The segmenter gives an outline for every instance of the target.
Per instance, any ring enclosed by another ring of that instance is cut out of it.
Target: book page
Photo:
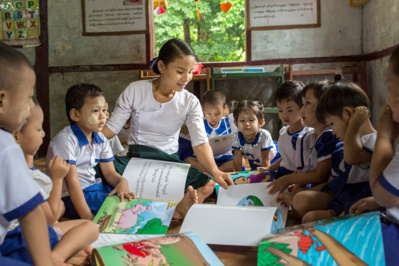
[[[217,205],[230,206],[259,206],[276,207],[280,208],[282,215],[282,223],[284,227],[287,221],[288,211],[287,207],[280,206],[280,204],[276,203],[275,199],[279,193],[276,193],[273,195],[268,194],[269,188],[266,186],[271,182],[263,182],[265,183],[242,184],[233,186],[229,186],[228,190],[226,190],[221,187],[220,186],[217,201]]]
[[[222,263],[208,246],[197,236],[192,232],[185,234],[175,234],[127,242],[98,248],[93,252],[94,256],[100,256],[105,265],[179,265],[202,266],[212,265],[213,266],[222,266]]]
[[[126,178],[129,182],[129,187],[130,191],[134,192],[137,198],[157,200],[163,200],[179,202],[184,197],[184,189],[188,172],[190,167],[189,164],[138,158],[131,158],[122,176]]]
[[[122,202],[118,196],[112,195],[114,196],[108,196],[97,213],[93,221],[99,225],[99,231],[102,233],[129,234],[165,234],[167,231],[174,213],[177,204],[176,202],[156,201],[141,199],[133,199],[130,201],[126,199]]]
[[[179,231],[184,232],[192,231],[199,235],[207,244],[226,245],[249,246],[257,246],[262,238],[281,227],[281,213],[279,209],[274,207],[255,207],[233,206],[223,206],[207,204],[194,204],[189,210]]]
[[[298,226],[285,228],[284,232],[269,236],[261,241],[258,250],[258,265],[273,265],[280,264],[281,260],[288,261],[294,265],[377,265],[381,266],[385,265],[384,247],[382,236],[379,212],[372,212],[359,215],[347,215],[319,221]]]

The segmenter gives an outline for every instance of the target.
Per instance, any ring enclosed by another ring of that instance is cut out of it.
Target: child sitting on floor
[[[47,223],[52,226],[57,234],[59,241],[52,251],[52,256],[62,263],[68,259],[68,263],[77,264],[82,264],[89,261],[91,253],[91,247],[89,245],[97,239],[99,233],[97,225],[90,221],[84,220],[74,220],[57,223],[57,221],[61,214],[63,205],[61,199],[62,181],[69,170],[70,166],[58,156],[51,159],[49,163],[49,169],[50,177],[40,171],[33,166],[33,158],[43,141],[45,134],[42,128],[43,120],[43,112],[40,106],[36,103],[35,107],[31,109],[31,114],[27,122],[20,131],[14,133],[14,137],[21,147],[24,153],[26,161],[38,188],[42,196],[46,201],[41,204],[47,219]],[[23,241],[17,243],[12,239],[16,239],[20,231],[17,223],[14,228],[10,228],[4,243],[9,249],[2,249],[2,254],[27,261],[28,256],[28,252]],[[85,249],[80,252],[76,254],[80,249]]]
[[[49,232],[53,234],[55,230],[47,226],[46,218],[40,205],[43,199],[31,176],[21,149],[16,143],[11,133],[20,130],[30,115],[30,110],[34,105],[32,100],[36,77],[32,66],[26,56],[14,48],[0,42],[0,170],[0,184],[0,261],[0,265],[27,265],[15,259],[5,257],[1,250],[9,247],[3,243],[9,227],[14,220],[18,219],[23,237],[30,256],[30,263],[37,265],[52,265],[53,259],[51,255]],[[55,238],[51,245],[55,245],[59,241]],[[18,79],[14,78],[18,73]]]
[[[296,81],[286,81],[278,87],[274,95],[278,111],[279,118],[285,125],[280,131],[278,142],[279,152],[281,157],[266,169],[264,170],[269,170],[273,178],[277,179],[285,175],[290,174],[296,171],[295,153],[296,141],[301,132],[305,132],[308,130],[304,125],[300,114],[300,110],[302,103],[301,93],[304,86],[302,82]]]
[[[320,190],[323,182],[323,186],[327,181],[330,174],[331,166],[331,155],[338,141],[332,133],[331,128],[326,125],[324,119],[316,117],[315,109],[324,91],[331,85],[326,81],[324,82],[313,82],[304,87],[302,91],[302,103],[301,114],[304,125],[309,129],[306,131],[302,131],[297,137],[294,152],[294,158],[296,163],[297,171],[291,174],[286,175],[274,181],[269,185],[271,194],[277,191],[281,192],[276,200],[287,206],[292,206],[295,194],[304,189],[308,183],[314,190]],[[284,188],[294,183],[293,191],[281,193]]]
[[[126,196],[129,200],[135,195],[131,192],[129,192],[128,181],[117,173],[112,162],[114,159],[112,151],[107,140],[100,132],[106,121],[106,102],[101,89],[94,85],[86,84],[79,84],[68,89],[66,96],[66,112],[71,125],[66,127],[53,138],[49,146],[47,156],[47,166],[49,166],[50,159],[58,155],[72,165],[65,179],[65,184],[62,195],[66,208],[65,216],[71,218],[79,218],[92,220],[107,196],[117,193],[122,201]],[[95,179],[95,174],[94,166],[99,163],[106,183],[101,182],[101,179]]]
[[[398,261],[397,254],[399,242],[399,146],[398,138],[399,128],[399,47],[393,51],[389,60],[389,64],[386,82],[388,89],[386,100],[386,104],[382,110],[377,127],[377,138],[371,164],[370,175],[370,186],[376,203],[387,208],[386,217],[382,215],[381,224],[384,246],[384,250],[386,265],[397,265]]]
[[[234,167],[236,171],[241,171],[243,166],[242,159],[242,153],[246,156],[251,166],[251,170],[255,170],[259,167],[268,167],[276,155],[277,151],[270,134],[267,130],[262,128],[265,123],[263,112],[263,104],[258,102],[245,100],[245,101],[238,103],[233,113],[234,115],[234,122],[239,131],[235,132],[233,136]]]
[[[225,118],[225,113],[228,112],[228,107],[226,103],[226,97],[223,92],[215,90],[211,90],[206,92],[203,97],[203,101],[202,108],[204,115],[204,122],[205,128],[208,138],[216,137],[217,136],[226,135],[234,133],[237,129],[234,124],[234,119],[232,114]],[[215,156],[215,161],[219,169],[224,172],[234,172],[233,155],[231,151],[229,152]],[[203,172],[207,172],[201,164],[196,157],[189,156],[185,160],[185,162],[191,164],[191,166],[200,170]]]
[[[317,115],[323,116],[332,129],[337,138],[345,143],[345,147],[341,142],[336,145],[336,149],[332,155],[332,172],[333,178],[323,187],[321,192],[313,191],[303,191],[298,193],[294,199],[294,208],[304,215],[302,221],[304,223],[338,216],[343,213],[348,214],[352,204],[363,198],[371,196],[369,181],[368,183],[371,158],[376,138],[376,132],[369,119],[369,111],[370,103],[368,97],[360,87],[351,82],[339,81],[331,86],[322,96],[316,110]]]

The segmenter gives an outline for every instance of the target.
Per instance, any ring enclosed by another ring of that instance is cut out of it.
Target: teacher
[[[151,80],[144,80],[132,82],[121,94],[117,100],[115,110],[101,132],[109,139],[116,135],[122,128],[127,120],[131,118],[130,134],[128,139],[129,149],[126,157],[117,157],[115,164],[117,171],[122,173],[131,157],[135,157],[180,162],[178,155],[178,138],[181,125],[186,124],[190,133],[193,149],[199,161],[218,184],[227,189],[229,185],[233,185],[230,175],[219,170],[214,160],[213,153],[209,145],[203,122],[203,115],[200,103],[197,97],[184,89],[191,80],[195,63],[195,54],[191,47],[182,40],[178,39],[170,39],[160,48],[159,57],[152,60],[150,68],[161,77]],[[198,190],[198,197],[200,202],[212,192],[214,187],[214,182],[206,175],[194,168],[190,168],[186,182],[186,190],[189,185]]]

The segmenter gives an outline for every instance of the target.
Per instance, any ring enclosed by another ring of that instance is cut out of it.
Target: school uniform
[[[335,197],[329,201],[329,209],[333,209],[337,216],[343,213],[348,214],[351,206],[356,202],[361,199],[372,195],[369,183],[370,163],[359,165],[349,165],[344,160],[344,143],[338,143],[332,157],[332,174],[334,178],[325,185],[322,189],[322,191],[332,191]],[[371,153],[373,152],[377,135],[376,133],[361,136],[361,142],[364,150],[366,150]]]
[[[270,149],[270,160],[273,160],[277,153],[277,150],[270,134],[267,130],[261,128],[257,134],[254,141],[251,143],[247,143],[244,137],[240,131],[235,132],[233,136],[233,150],[240,150],[246,155],[251,167],[251,170],[255,170],[259,167],[262,167],[262,152]]]
[[[282,159],[280,165],[276,171],[271,173],[274,179],[277,179],[281,177],[292,173],[297,170],[297,163],[295,157],[298,152],[296,152],[297,148],[297,141],[299,136],[309,131],[309,128],[303,127],[297,131],[291,134],[289,131],[290,126],[285,126],[279,131],[278,147],[279,153]]]
[[[223,117],[216,128],[213,128],[205,118],[203,119],[206,133],[209,140],[210,139],[219,136],[232,134],[232,133],[238,131],[234,123],[234,118],[232,113],[227,117]],[[217,166],[223,165],[225,163],[233,159],[232,150],[225,153],[215,156],[214,157]],[[184,145],[190,145],[191,148],[191,142],[187,143],[188,142],[183,142],[179,139],[179,154],[181,149],[182,151],[186,150],[187,152],[188,148],[184,147]],[[193,153],[190,155],[185,157],[185,159],[188,157],[196,157]]]
[[[12,135],[4,130],[0,129],[0,184],[1,182],[0,191],[0,244],[0,257],[12,258],[30,263],[31,261],[18,226],[15,230],[19,230],[16,238],[7,236],[7,232],[13,221],[27,214],[43,202],[43,198],[33,180],[30,173],[22,151],[15,141]],[[53,247],[58,240],[52,243]],[[53,231],[50,226],[48,230]],[[0,258],[1,263],[3,258]]]
[[[115,108],[110,118],[107,122],[107,125],[112,132],[119,132],[125,124],[128,119],[131,118],[130,134],[128,140],[129,150],[125,157],[119,157],[113,162],[118,173],[122,173],[131,157],[135,157],[159,160],[182,162],[178,155],[178,147],[179,133],[182,125],[186,124],[190,134],[191,142],[194,147],[208,142],[203,121],[203,114],[200,103],[197,97],[186,90],[176,91],[172,99],[168,102],[162,104],[155,100],[152,91],[152,80],[143,80],[130,83],[117,100]],[[186,182],[185,188],[191,185],[195,188],[201,187],[209,181],[209,177],[197,169],[190,168]]]
[[[381,219],[381,225],[383,237],[385,258],[386,258],[386,265],[398,265],[397,251],[399,244],[399,205],[391,207],[387,207],[386,214],[386,219],[384,218]],[[395,142],[395,154],[391,161],[388,165],[384,170],[382,174],[378,179],[379,184],[389,193],[393,194],[394,196],[399,197],[399,142]]]
[[[94,168],[99,162],[110,162],[114,160],[114,156],[107,140],[101,132],[92,132],[93,141],[92,146],[78,126],[72,123],[71,125],[66,127],[57,134],[50,143],[47,154],[47,165],[51,158],[58,155],[67,162],[72,165],[76,165],[80,184],[87,203],[93,215],[97,213],[103,202],[113,188],[107,184],[102,182],[100,178],[95,178],[96,172]],[[65,182],[64,181],[62,191],[62,200],[64,201],[66,209],[64,216],[71,218],[79,218],[68,192]]]

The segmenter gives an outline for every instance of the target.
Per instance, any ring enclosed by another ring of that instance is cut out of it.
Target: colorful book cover
[[[244,184],[255,183],[268,182],[270,179],[270,173],[267,171],[249,170],[251,171],[242,171],[230,173],[230,175],[234,183],[234,185]],[[220,185],[219,184],[215,184],[215,188],[217,195],[219,190]]]
[[[359,215],[349,215],[288,228],[281,232],[263,239],[260,244],[258,250],[258,266],[273,265],[340,265],[344,266],[353,265],[374,265],[385,266],[385,260],[381,229],[380,224],[380,216],[379,212],[372,212]]]
[[[99,265],[146,265],[150,266],[161,265],[175,265],[198,266],[205,266],[207,265],[218,266],[223,264],[199,236],[194,233],[190,232],[164,236],[137,241],[98,248],[93,250],[93,260]]]
[[[167,231],[174,213],[177,203],[175,202],[144,200],[146,199],[134,199],[130,201],[126,199],[121,203],[119,196],[108,196],[95,217],[93,221],[98,224],[101,233],[130,234],[165,234]]]

